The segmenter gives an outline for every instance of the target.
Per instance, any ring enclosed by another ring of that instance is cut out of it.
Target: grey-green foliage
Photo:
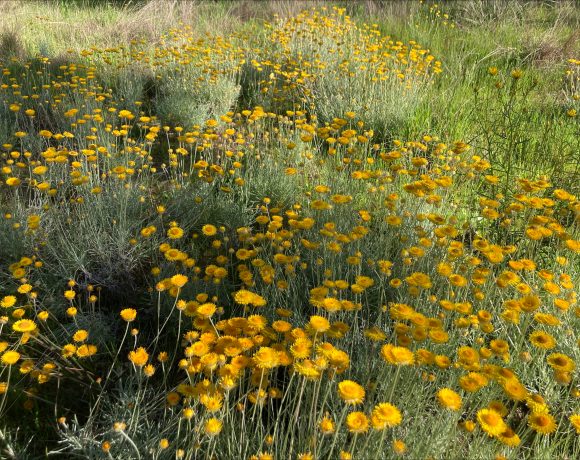
[[[154,109],[159,118],[164,122],[185,126],[201,125],[205,120],[218,117],[226,113],[235,105],[239,92],[239,86],[234,79],[223,76],[218,77],[216,81],[211,83],[205,82],[200,83],[198,79],[201,75],[195,72],[168,73],[158,82],[157,95],[154,100]]]
[[[142,106],[137,104],[147,103],[155,90],[155,81],[154,74],[151,69],[137,62],[130,62],[121,68],[117,68],[109,66],[104,66],[100,70],[99,75],[108,89],[113,93],[115,98],[122,103],[124,109],[130,110],[134,113],[139,113]]]
[[[69,204],[51,208],[43,217],[43,228],[45,232],[46,243],[41,252],[47,268],[42,272],[52,279],[44,281],[46,286],[62,286],[67,279],[74,278],[83,282],[105,286],[113,292],[129,294],[134,289],[141,285],[139,278],[153,251],[146,243],[133,245],[128,241],[138,234],[141,227],[148,217],[144,212],[146,208],[139,200],[139,191],[134,188],[124,188],[122,184],[114,184],[107,192],[100,195],[87,195],[83,203]]]
[[[4,262],[9,260],[14,262],[24,255],[24,252],[26,247],[25,242],[21,235],[13,228],[14,220],[3,218],[0,221],[0,240],[3,242],[0,246],[0,259]]]

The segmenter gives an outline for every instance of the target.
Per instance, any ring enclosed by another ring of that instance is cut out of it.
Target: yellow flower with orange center
[[[183,229],[177,226],[175,226],[168,229],[167,234],[168,238],[173,239],[179,239],[183,237],[184,233]]]
[[[552,415],[545,413],[533,413],[528,416],[528,424],[532,429],[538,433],[543,434],[549,434],[553,433],[556,429],[556,423],[554,418]]]
[[[349,432],[357,434],[365,433],[368,429],[369,425],[369,420],[367,416],[362,412],[351,412],[346,418],[346,425],[349,431]]]
[[[37,326],[35,322],[31,320],[27,319],[21,319],[12,324],[12,328],[14,331],[23,333],[27,333],[35,331],[37,328]]]
[[[402,420],[402,416],[400,411],[397,407],[392,404],[388,403],[379,403],[373,410],[371,416],[371,421],[372,425],[375,430],[382,430],[386,428],[391,428],[400,424]]]
[[[381,350],[381,354],[384,360],[391,364],[396,365],[411,365],[415,363],[414,353],[406,347],[401,347],[390,344],[385,344]]]
[[[346,404],[353,405],[359,404],[363,402],[365,395],[365,391],[363,387],[359,384],[351,380],[344,380],[338,384],[338,392],[339,396]]]
[[[217,233],[217,229],[214,225],[208,224],[207,224],[202,227],[202,233],[206,236],[213,236]]]
[[[507,427],[501,415],[494,410],[485,408],[478,411],[477,415],[477,419],[480,425],[485,432],[490,436],[498,436],[502,433],[506,431]]]

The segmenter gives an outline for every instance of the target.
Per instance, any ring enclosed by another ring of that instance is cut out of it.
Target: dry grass
[[[122,35],[120,39],[144,38],[148,40],[154,40],[168,30],[181,24],[190,25],[198,36],[203,36],[209,34],[219,34],[224,35],[234,30],[240,23],[240,17],[233,13],[236,3],[215,5],[206,1],[194,0],[190,1],[168,0],[150,0],[141,8],[131,11],[122,17],[116,26]]]
[[[242,3],[226,3],[216,4],[205,1],[151,0],[143,4],[128,3],[122,7],[96,3],[92,8],[80,7],[68,4],[64,7],[57,7],[49,2],[40,1],[9,0],[0,3],[0,57],[11,57],[19,48],[32,55],[41,54],[59,55],[69,49],[77,51],[93,46],[102,47],[114,46],[138,38],[154,44],[163,33],[182,24],[190,25],[196,35],[204,36],[210,33],[224,35],[234,30],[242,22],[255,16],[260,10],[251,2],[245,2],[248,7],[244,9]]]
[[[122,7],[97,2],[89,8],[66,3],[59,6],[47,1],[7,0],[0,3],[0,58],[16,57],[21,58],[25,55],[48,54],[53,56],[63,53],[68,49],[78,51],[92,46],[109,47],[135,39],[143,39],[154,45],[165,32],[182,24],[191,26],[194,34],[202,37],[209,34],[227,35],[244,23],[253,20],[266,20],[276,14],[283,17],[294,15],[300,10],[326,3],[321,1],[301,1],[282,0],[268,3],[252,0],[218,3],[201,0],[149,0],[143,4],[128,2]]]

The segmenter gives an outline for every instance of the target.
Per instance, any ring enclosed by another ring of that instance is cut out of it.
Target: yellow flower
[[[5,296],[0,302],[0,306],[2,306],[4,308],[9,308],[15,305],[17,300],[15,296],[11,295],[7,295],[9,296]]]
[[[26,294],[30,292],[32,290],[32,286],[30,284],[26,283],[20,286],[19,285],[18,292],[22,294]]]
[[[458,348],[457,352],[460,364],[468,366],[473,364],[479,362],[479,355],[477,351],[471,347],[466,346],[462,346]]]
[[[530,394],[526,399],[526,403],[528,407],[532,412],[537,413],[549,413],[548,407],[545,400],[541,395],[537,394]]]
[[[364,335],[371,340],[379,342],[385,340],[387,336],[386,335],[381,329],[376,326],[374,326],[364,331]]]
[[[399,217],[395,215],[390,215],[385,218],[385,220],[388,225],[395,226],[400,226],[402,222],[402,219]]]
[[[187,259],[187,254],[174,248],[172,248],[164,252],[164,256],[167,260],[172,261],[176,261],[180,260],[182,261]]]
[[[394,440],[392,444],[394,452],[398,455],[402,455],[406,452],[407,448],[405,443],[401,440]]]
[[[242,289],[242,290],[236,292],[234,296],[234,300],[239,304],[243,305],[247,305],[251,303],[254,298],[255,294],[250,291]]]
[[[391,344],[387,344],[382,347],[381,352],[383,359],[389,363],[395,365],[411,365],[415,363],[414,354],[412,351],[405,347],[394,346]]]
[[[574,414],[569,417],[569,420],[575,429],[577,434],[580,434],[580,414]]]
[[[34,322],[34,321],[27,319],[17,320],[12,326],[12,329],[15,331],[24,333],[36,331],[37,326]]]
[[[319,425],[320,431],[321,429],[322,434],[327,435],[331,434],[335,431],[335,427],[334,423],[330,417],[326,416],[320,421]]]
[[[3,364],[10,366],[15,364],[19,360],[21,355],[17,352],[13,350],[10,350],[3,353],[1,359],[0,359]]]
[[[311,208],[317,210],[326,210],[332,208],[332,206],[328,203],[322,200],[313,200],[310,204]]]
[[[34,368],[34,362],[31,360],[26,360],[21,363],[19,370],[21,374],[27,374],[31,372]],[[48,363],[43,366],[43,370],[48,373],[55,367],[53,363]]]
[[[278,351],[272,348],[268,347],[261,347],[253,356],[253,361],[255,366],[260,369],[270,369],[275,367],[279,365],[279,355]]]
[[[133,119],[134,117],[134,115],[128,110],[121,110],[117,113],[120,118]]]
[[[530,343],[535,346],[539,348],[548,350],[553,348],[556,346],[556,342],[553,336],[543,331],[535,331],[530,334],[529,339]]]
[[[210,350],[209,345],[201,341],[197,341],[185,349],[185,354],[187,357],[196,356],[201,357],[208,353]]]
[[[167,399],[167,403],[171,406],[174,406],[178,404],[180,400],[180,395],[176,392],[169,392],[166,398]]]
[[[190,407],[187,407],[183,409],[182,414],[183,418],[187,420],[190,420],[195,415],[195,411]]]
[[[205,318],[209,318],[216,312],[217,308],[215,304],[211,303],[204,303],[196,308],[196,312],[200,317]]]
[[[126,424],[123,422],[115,422],[113,425],[113,427],[114,431],[119,432],[124,431],[126,428]]]
[[[188,282],[188,277],[184,275],[180,274],[178,274],[171,277],[171,284],[176,287],[181,288]]]
[[[473,421],[469,420],[466,420],[462,425],[464,429],[468,432],[472,432],[475,430],[476,426],[476,425]]]
[[[490,436],[498,436],[502,433],[506,431],[507,426],[499,413],[494,410],[485,408],[487,409],[482,409],[477,412],[477,418],[483,430]]]
[[[168,238],[173,239],[178,239],[183,237],[184,233],[184,232],[180,227],[174,226],[176,227],[171,227],[167,232],[167,234]]]
[[[62,356],[65,358],[73,357],[77,350],[77,347],[73,344],[67,344],[63,346],[62,351]]]
[[[502,386],[505,392],[511,399],[516,401],[520,401],[524,400],[527,396],[527,391],[525,387],[517,380],[515,378],[511,378],[506,380],[502,382]]]
[[[321,316],[315,315],[314,315],[310,317],[309,326],[317,333],[323,333],[330,329],[330,325],[329,321],[325,318]]]
[[[142,367],[147,363],[149,356],[147,352],[144,347],[140,347],[135,350],[131,351],[128,356],[130,361],[136,366],[141,367]]]
[[[497,400],[493,400],[488,404],[488,408],[494,410],[503,417],[507,415],[508,411],[504,404],[501,401]]]
[[[556,430],[556,425],[554,417],[549,414],[545,413],[533,413],[528,416],[528,425],[535,431],[541,434],[550,434]]]
[[[508,427],[507,429],[498,436],[499,441],[506,445],[511,447],[515,447],[519,445],[521,441],[518,435],[512,429]]]
[[[82,357],[80,358],[88,357],[94,355],[97,351],[97,347],[94,345],[90,345],[84,344],[80,346],[79,346],[77,350],[76,351],[77,356]]]
[[[131,308],[126,308],[128,309],[123,309],[120,313],[120,315],[124,321],[129,322],[133,322],[136,318],[137,314],[136,310]]]
[[[490,341],[490,347],[493,353],[497,355],[502,356],[508,353],[509,353],[509,345],[506,341],[499,339],[495,339]]]
[[[466,286],[467,284],[467,279],[464,277],[458,274],[453,274],[449,276],[449,281],[455,286],[459,287]]]
[[[571,239],[569,239],[565,241],[566,246],[571,250],[577,253],[579,253],[580,251],[580,241]]]
[[[88,332],[85,330],[77,330],[73,336],[73,341],[77,342],[81,342],[85,341],[88,337]]]
[[[351,412],[346,418],[346,425],[350,433],[358,433],[356,434],[365,433],[368,429],[369,425],[369,421],[366,415],[362,412]]]
[[[207,224],[202,227],[202,233],[206,236],[212,236],[216,234],[217,233],[217,229],[214,225],[208,224]]]
[[[389,403],[379,403],[373,410],[371,416],[371,422],[374,429],[379,430],[396,426],[400,424],[402,420],[402,415],[397,407]]]
[[[469,374],[459,377],[459,386],[466,391],[473,393],[479,390],[488,384],[488,379],[484,375],[477,372],[470,372]]]
[[[573,371],[575,368],[575,364],[573,360],[565,354],[559,353],[553,353],[548,356],[547,359],[548,364],[556,371],[569,372]]]
[[[68,290],[64,292],[64,297],[69,300],[71,301],[75,298],[75,294],[76,295],[74,290]]]
[[[140,232],[141,236],[145,237],[149,237],[150,236],[156,231],[156,227],[154,226],[150,226],[143,228]]]
[[[518,68],[514,69],[513,69],[511,73],[512,78],[517,79],[521,78],[521,77],[523,73],[521,69],[516,69]]]
[[[8,186],[15,187],[19,185],[20,185],[21,181],[19,178],[15,177],[10,177],[6,179],[5,182]]]
[[[290,348],[290,351],[295,358],[300,359],[308,358],[311,354],[312,347],[312,343],[309,339],[305,338],[297,338],[294,342]]]
[[[219,419],[215,418],[211,418],[207,420],[207,421],[204,428],[205,433],[209,436],[216,436],[221,432],[223,425],[223,424]]]
[[[146,377],[150,377],[153,376],[156,370],[154,366],[151,364],[149,364],[145,366],[143,370],[144,374]]]
[[[347,404],[354,405],[362,403],[364,399],[365,395],[365,391],[363,387],[357,383],[353,381],[349,380],[344,380],[338,384],[338,393],[340,398]]]
[[[247,290],[242,289],[236,292],[234,296],[235,302],[242,305],[253,305],[259,307],[266,305],[266,300],[259,295]]]
[[[444,407],[451,410],[456,411],[461,410],[462,401],[461,396],[454,391],[448,388],[441,388],[437,393],[437,398],[439,403]]]

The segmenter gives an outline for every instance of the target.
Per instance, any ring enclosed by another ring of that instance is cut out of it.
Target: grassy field
[[[0,6],[0,458],[207,459],[574,459],[580,457],[580,311],[576,291],[580,275],[580,7],[574,2],[528,1],[394,2],[109,0],[7,1]]]

